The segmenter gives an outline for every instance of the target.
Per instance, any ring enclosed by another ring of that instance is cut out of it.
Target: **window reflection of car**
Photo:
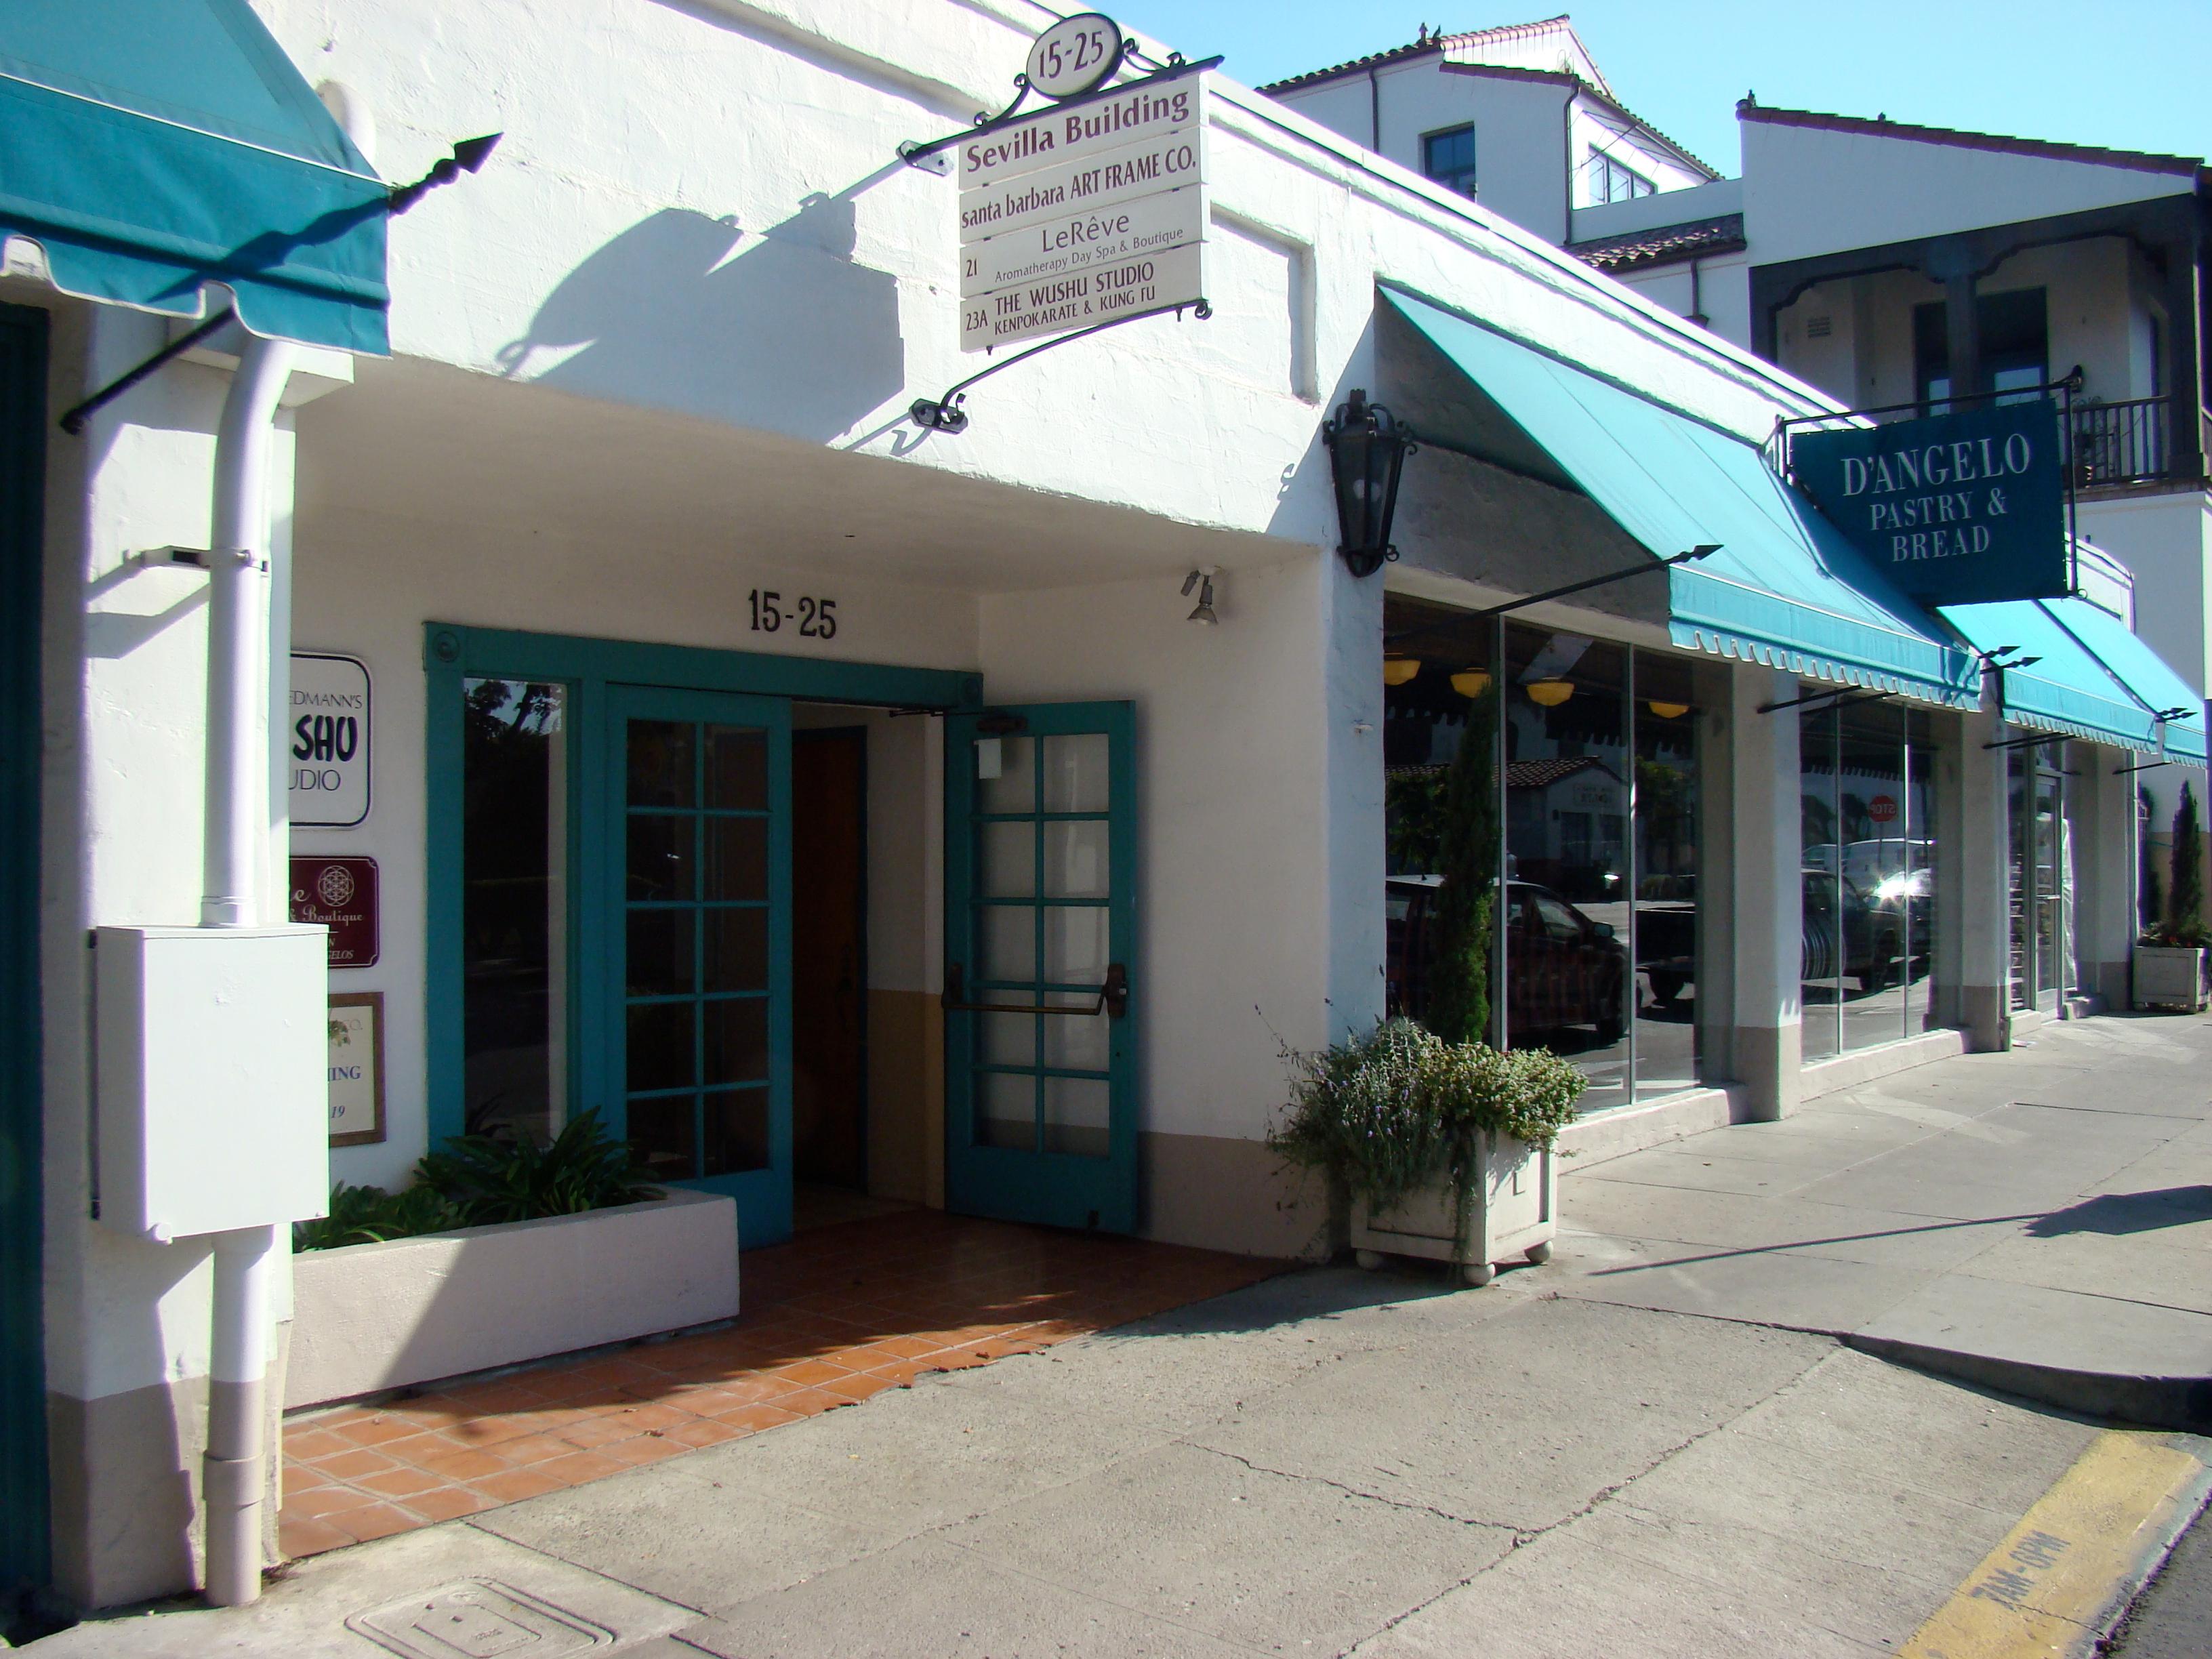
[[[1802,872],[1802,979],[1809,984],[1832,981],[1840,975],[1856,978],[1862,991],[1876,991],[1895,982],[1906,963],[1906,890],[1879,900],[1829,871],[1808,867]],[[1915,956],[1922,955],[1918,933],[1925,923],[1924,914],[1916,918]],[[1915,904],[1911,908],[1923,913],[1925,906]]]
[[[1515,1033],[1553,1032],[1577,1026],[1593,1027],[1599,1047],[1620,1040],[1625,1027],[1628,952],[1611,926],[1595,921],[1553,890],[1533,883],[1516,881],[1508,884],[1507,958],[1509,1024]],[[1386,883],[1386,985],[1390,1012],[1419,1016],[1425,1011],[1435,948],[1434,921],[1441,878],[1433,876],[1391,877]]]

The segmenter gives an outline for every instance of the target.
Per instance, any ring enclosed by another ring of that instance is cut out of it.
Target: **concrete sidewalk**
[[[2081,1412],[2167,1427],[2212,1428],[2212,1019],[2117,1018],[2045,1025],[2013,1054],[1961,1057],[1816,1101],[1781,1123],[1736,1125],[1580,1169],[1561,1180],[1560,1290],[1581,1298],[1831,1334],[1866,1350]]]

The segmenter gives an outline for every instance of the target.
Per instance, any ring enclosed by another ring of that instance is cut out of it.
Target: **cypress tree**
[[[1446,780],[1440,851],[1443,880],[1437,896],[1436,948],[1431,965],[1426,1024],[1434,1035],[1450,1042],[1482,1041],[1490,1034],[1492,925],[1499,848],[1495,748],[1498,691],[1496,683],[1469,702],[1467,731]]]
[[[2184,945],[2202,944],[2205,933],[2203,919],[2204,889],[2203,867],[2203,847],[2197,804],[2191,785],[2185,781],[2173,823],[2166,908],[2166,933],[2171,944]]]

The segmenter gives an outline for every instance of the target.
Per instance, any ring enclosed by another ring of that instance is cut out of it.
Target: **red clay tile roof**
[[[1743,215],[1739,212],[1702,220],[1654,228],[1567,245],[1566,251],[1596,268],[1613,273],[1712,254],[1742,251],[1747,246]]]
[[[1748,96],[1737,104],[1738,120],[1863,134],[2005,153],[2085,162],[2150,172],[2197,174],[2203,168],[2203,159],[2132,151],[1892,122],[1886,118],[1845,116],[1764,106]]]

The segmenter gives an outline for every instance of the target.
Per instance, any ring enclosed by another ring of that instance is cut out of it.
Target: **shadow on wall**
[[[539,307],[526,336],[501,349],[499,364],[506,377],[615,401],[664,407],[740,426],[762,428],[823,441],[847,430],[903,389],[905,376],[896,277],[857,263],[854,193],[809,196],[793,216],[762,233],[746,234],[732,219],[666,208],[611,239],[568,273]],[[568,356],[533,374],[533,359],[559,352]]]

